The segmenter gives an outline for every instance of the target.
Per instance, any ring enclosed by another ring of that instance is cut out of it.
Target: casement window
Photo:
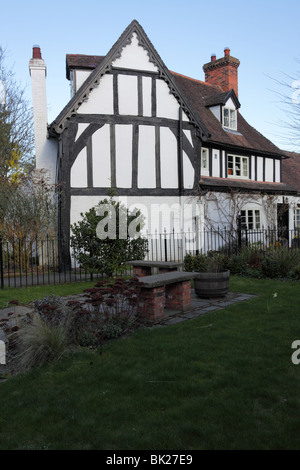
[[[209,149],[205,148],[202,148],[201,151],[201,169],[204,170],[209,170]]]
[[[236,109],[229,108],[225,107],[223,107],[223,114],[222,118],[223,118],[222,122],[224,127],[229,129],[236,130],[237,130],[237,113]]]
[[[237,178],[248,179],[249,177],[249,158],[247,157],[238,156],[234,155],[228,155],[227,162],[227,169],[228,177],[233,177]]]
[[[294,225],[295,229],[300,229],[300,208],[296,208],[294,214]]]
[[[249,209],[245,210],[241,210],[241,226],[243,230],[247,229],[248,230],[256,230],[261,228],[261,211],[258,209]]]

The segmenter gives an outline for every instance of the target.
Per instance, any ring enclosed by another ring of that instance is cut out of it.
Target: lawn
[[[300,337],[299,311],[300,299],[299,282],[286,282],[232,277],[230,288],[235,291],[257,294],[256,298],[172,326],[138,330],[131,337],[107,342],[102,354],[86,349],[69,354],[57,364],[52,364],[0,383],[0,449],[63,449],[146,450],[257,449],[300,449],[300,367],[291,362],[292,342]]]
[[[0,290],[0,309],[7,307],[7,303],[11,300],[15,299],[19,300],[20,304],[26,304],[37,299],[41,299],[52,294],[58,296],[65,296],[80,293],[85,289],[94,286],[96,281],[90,282],[83,281],[83,282],[61,284],[59,285],[43,285],[26,287],[14,288],[7,288],[3,290]]]

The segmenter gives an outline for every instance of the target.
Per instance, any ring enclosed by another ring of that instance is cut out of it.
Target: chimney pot
[[[211,56],[211,61],[216,61],[216,55],[214,52]]]
[[[39,46],[38,45],[34,45],[33,48],[33,59],[42,59],[41,51]]]
[[[227,47],[224,49],[225,57],[230,56],[230,49]]]

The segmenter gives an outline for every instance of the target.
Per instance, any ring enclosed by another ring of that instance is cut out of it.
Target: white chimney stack
[[[47,137],[47,110],[46,87],[46,66],[45,62],[42,58],[41,51],[39,46],[33,46],[33,54],[29,64],[29,69],[31,78],[32,88],[33,113],[34,121],[35,142],[36,164],[36,168],[45,168],[45,164],[43,164],[43,151]]]

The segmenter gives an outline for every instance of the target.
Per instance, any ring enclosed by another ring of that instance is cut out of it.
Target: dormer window
[[[223,107],[223,118],[222,122],[224,127],[233,130],[237,130],[237,113],[236,109],[234,109],[227,107]]]

